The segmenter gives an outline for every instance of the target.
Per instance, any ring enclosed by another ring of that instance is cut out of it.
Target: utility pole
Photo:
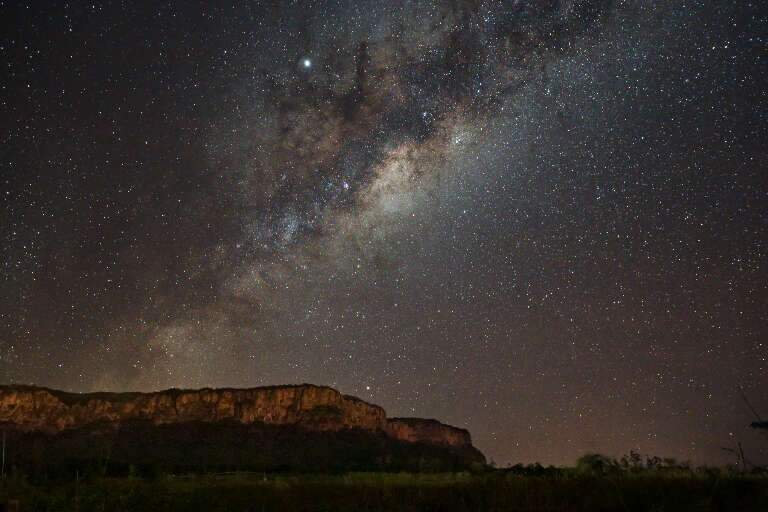
[[[6,432],[3,428],[2,437],[2,462],[0,468],[0,478],[4,480],[5,478],[5,464],[6,442]]]

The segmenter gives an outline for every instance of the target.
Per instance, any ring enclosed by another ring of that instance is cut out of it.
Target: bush
[[[576,465],[577,472],[581,474],[594,475],[601,476],[611,474],[615,474],[620,472],[620,467],[618,463],[615,459],[596,453],[589,453],[579,458]]]

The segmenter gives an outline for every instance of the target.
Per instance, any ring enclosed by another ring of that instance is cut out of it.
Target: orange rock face
[[[470,433],[466,430],[443,424],[435,420],[415,418],[393,418],[387,420],[386,428],[386,432],[389,436],[403,441],[414,442],[424,442],[432,444],[446,445],[456,447],[462,447],[471,446],[471,438]]]
[[[341,393],[333,388],[304,384],[303,385],[237,389],[170,390],[151,393],[101,393],[77,394],[27,386],[0,386],[0,424],[9,424],[19,430],[51,433],[98,423],[115,424],[132,420],[144,420],[159,424],[199,421],[203,422],[234,421],[245,424],[262,423],[277,425],[296,425],[310,430],[333,431],[348,429],[360,429],[382,433],[402,441],[421,442],[459,447],[472,446],[468,431],[441,424],[434,420],[402,419],[387,419],[384,410],[380,407]]]

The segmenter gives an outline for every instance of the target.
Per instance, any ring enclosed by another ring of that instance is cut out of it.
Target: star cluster
[[[24,382],[75,390],[261,385],[300,382],[326,384],[384,406],[391,415],[433,417],[471,429],[478,447],[498,462],[568,463],[588,450],[618,455],[631,450],[710,463],[729,462],[723,448],[742,441],[755,461],[768,457],[767,446],[747,428],[752,419],[739,389],[767,416],[768,190],[766,183],[766,119],[764,14],[757,5],[593,0],[454,1],[439,2],[253,2],[230,6],[149,2],[51,5],[0,2],[0,143],[0,257],[0,382]]]

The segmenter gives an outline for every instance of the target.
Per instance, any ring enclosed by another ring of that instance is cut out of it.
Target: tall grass
[[[698,473],[678,474],[642,473],[594,476],[567,470],[540,476],[523,475],[501,470],[478,474],[464,473],[417,474],[409,473],[352,473],[336,475],[277,475],[246,473],[219,475],[167,475],[152,479],[120,478],[91,478],[87,480],[30,484],[21,478],[6,481],[0,490],[0,503],[7,498],[20,499],[23,511],[183,511],[187,512],[202,511],[406,511],[635,511],[753,511],[768,510],[768,477],[762,475],[716,474]]]

